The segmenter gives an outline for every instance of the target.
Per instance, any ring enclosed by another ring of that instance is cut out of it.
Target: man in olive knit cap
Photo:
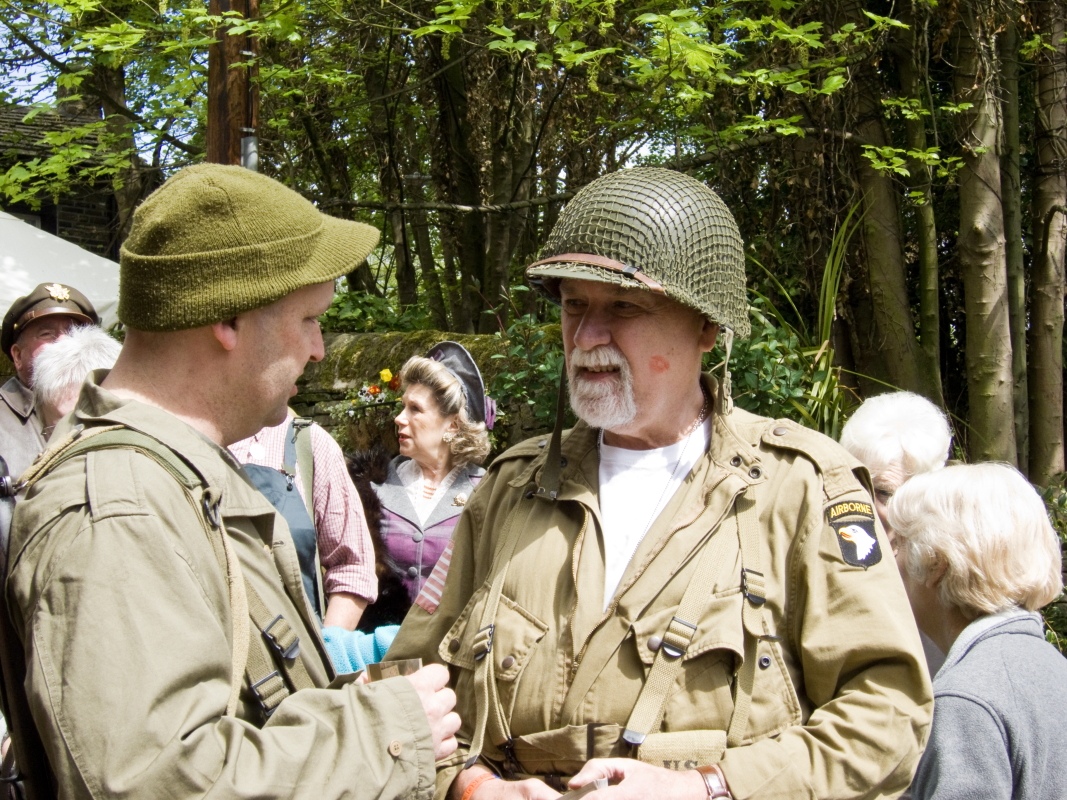
[[[65,797],[166,796],[429,798],[433,793],[435,760],[453,752],[459,722],[443,666],[371,684],[337,681],[301,586],[299,566],[286,522],[248,481],[225,447],[281,420],[306,362],[325,356],[317,318],[331,305],[333,281],[366,258],[379,238],[373,227],[326,216],[284,185],[241,168],[204,164],[178,172],[139,208],[121,255],[120,318],[128,328],[122,355],[111,372],[94,372],[49,453],[28,477],[28,493],[14,515],[7,602],[26,653],[26,696],[60,794]]]

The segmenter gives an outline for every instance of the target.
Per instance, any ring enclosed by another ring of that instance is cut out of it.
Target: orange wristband
[[[462,795],[461,800],[471,800],[474,793],[482,784],[490,780],[497,779],[498,776],[490,772],[485,772],[474,779],[467,786]]]

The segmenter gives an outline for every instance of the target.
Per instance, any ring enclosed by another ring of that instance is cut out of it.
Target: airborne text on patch
[[[870,504],[862,502],[844,502],[832,506],[828,511],[831,521],[846,514],[860,514],[870,516],[873,520],[873,509]]]

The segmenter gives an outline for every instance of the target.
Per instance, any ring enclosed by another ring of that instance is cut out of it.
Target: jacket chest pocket
[[[712,594],[696,624],[696,630],[688,647],[681,656],[681,664],[666,702],[663,727],[665,731],[712,729],[727,731],[733,714],[735,678],[744,661],[746,635],[741,617],[746,600],[739,587]],[[800,705],[786,669],[784,651],[777,637],[762,637],[756,646],[755,683],[745,740],[752,741],[772,736],[801,721]],[[677,611],[677,606],[658,610],[633,622],[634,645],[647,675],[663,643],[663,636]]]
[[[531,658],[535,647],[543,638],[548,629],[546,624],[506,596],[501,595],[493,624],[491,648],[485,657],[493,659],[499,697],[505,720],[510,717],[519,680]],[[488,595],[488,586],[483,586],[470,600],[439,646],[438,653],[444,662],[460,669],[456,687],[458,696],[474,697],[464,691],[473,692],[473,675],[477,663],[474,644],[479,637],[480,625]]]

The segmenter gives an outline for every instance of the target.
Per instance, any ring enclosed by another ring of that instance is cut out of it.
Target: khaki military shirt
[[[284,615],[301,639],[300,656],[316,687],[289,695],[266,722],[246,687],[235,717],[224,716],[230,692],[232,637],[227,584],[195,505],[181,485],[150,457],[128,450],[99,450],[71,458],[34,485],[15,511],[7,595],[15,625],[27,652],[27,696],[64,798],[172,797],[325,798],[429,798],[433,793],[434,765],[431,733],[417,693],[405,678],[365,686],[349,683],[326,689],[334,675],[304,595],[292,540],[282,518],[246,478],[228,453],[167,412],[112,395],[95,384],[107,373],[98,371],[84,387],[72,420],[60,424],[94,426],[120,423],[153,436],[190,461],[220,494],[220,514],[246,579],[271,610]]]
[[[16,479],[23,473],[45,446],[45,438],[42,433],[39,416],[35,409],[32,390],[23,385],[16,377],[12,377],[0,387],[0,454],[5,460],[9,475]]]
[[[493,640],[497,688],[515,759],[500,742],[487,742],[482,754],[499,772],[572,775],[589,756],[626,755],[615,728],[605,742],[602,724],[625,725],[656,655],[652,648],[676,612],[703,548],[717,542],[723,549],[696,628],[666,703],[662,733],[727,731],[734,708],[735,681],[745,650],[741,558],[735,500],[754,497],[759,524],[759,565],[744,564],[766,575],[765,635],[758,640],[752,702],[742,746],[728,748],[720,763],[736,798],[877,798],[898,796],[908,785],[927,736],[933,700],[917,631],[885,534],[875,521],[862,466],[831,440],[788,421],[774,421],[738,411],[714,416],[711,446],[645,536],[629,564],[612,604],[603,612],[604,558],[599,505],[597,433],[581,423],[565,436],[559,501],[538,501],[518,543],[504,583]],[[547,441],[532,440],[499,456],[472,497],[454,534],[452,555],[439,604],[432,592],[413,607],[388,655],[449,663],[463,721],[460,753],[439,770],[437,797],[444,797],[461,764],[476,720],[473,646],[487,592],[487,577],[510,511],[539,484]],[[569,747],[543,732],[575,732]],[[664,765],[679,768],[697,766],[683,758]]]

